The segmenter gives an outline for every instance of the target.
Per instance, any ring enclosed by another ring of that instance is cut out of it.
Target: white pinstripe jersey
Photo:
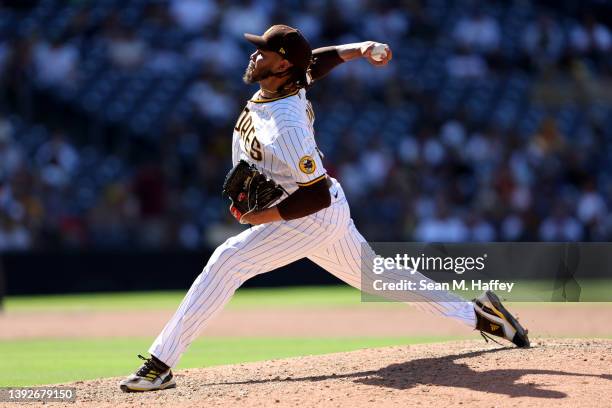
[[[299,186],[310,185],[324,178],[326,174],[314,137],[314,115],[311,104],[306,98],[306,90],[300,89],[289,95],[274,99],[260,99],[258,91],[247,103],[240,115],[234,129],[233,135],[232,160],[234,166],[242,159],[255,165],[259,171],[279,184],[291,195]]]

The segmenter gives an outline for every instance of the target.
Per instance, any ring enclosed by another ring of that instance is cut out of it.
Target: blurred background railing
[[[142,291],[160,291],[184,289],[189,287],[202,269],[211,253],[206,251],[173,250],[137,252],[126,250],[98,251],[50,251],[23,252],[5,253],[0,261],[6,269],[5,283],[0,268],[0,310],[2,305],[3,284],[6,284],[7,295],[21,295],[71,293]],[[319,285],[340,284],[341,281],[308,260],[301,260],[288,267],[284,267],[272,272],[257,276],[247,281],[242,287],[269,287],[305,285]]]

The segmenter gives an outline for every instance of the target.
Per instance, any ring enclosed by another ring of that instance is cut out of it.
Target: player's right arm
[[[366,58],[370,64],[377,66],[384,66],[392,59],[392,53],[390,48],[387,44],[388,51],[386,57],[379,61],[372,58],[371,53],[373,48],[379,43],[372,41],[363,41],[365,42],[354,43],[318,48],[313,51],[313,62],[309,68],[309,72],[312,82],[321,79],[337,66],[344,62],[353,60],[359,58]]]

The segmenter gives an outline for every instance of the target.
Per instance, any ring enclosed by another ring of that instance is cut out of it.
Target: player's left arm
[[[240,222],[246,224],[257,225],[284,220],[286,221],[304,217],[319,211],[330,206],[331,202],[327,178],[322,178],[313,184],[306,186],[301,186],[295,191],[278,204],[269,208],[257,211],[252,211],[247,213],[241,217]]]
[[[365,58],[371,64],[377,66],[385,66],[392,58],[392,53],[391,49],[387,44],[383,44],[386,48],[387,54],[380,60],[372,59],[372,51],[377,44],[382,44],[374,41],[363,41],[365,42],[354,43],[318,48],[313,51],[313,62],[308,70],[312,81],[321,79],[337,66],[345,62],[360,58]]]

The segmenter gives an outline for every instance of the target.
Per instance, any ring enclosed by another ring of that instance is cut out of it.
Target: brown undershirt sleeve
[[[335,46],[330,46],[328,47],[324,47],[313,50],[313,61],[309,70],[312,81],[315,81],[325,76],[334,68],[338,65],[344,62],[336,50]]]
[[[331,204],[331,197],[329,191],[328,179],[325,176],[323,179],[309,186],[301,186],[294,192],[277,205],[278,212],[284,220],[291,220],[307,216],[327,207]]]

